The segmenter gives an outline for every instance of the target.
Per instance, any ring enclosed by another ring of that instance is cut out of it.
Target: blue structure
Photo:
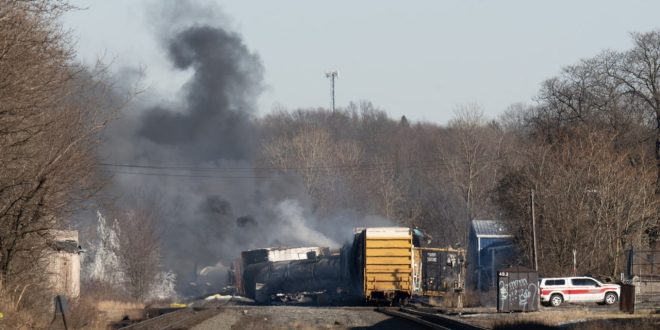
[[[468,269],[467,278],[468,284],[477,289],[486,290],[496,286],[497,273],[497,269],[505,267],[512,263],[515,253],[515,249],[513,243],[513,237],[503,223],[497,220],[473,220],[470,227],[468,246]]]

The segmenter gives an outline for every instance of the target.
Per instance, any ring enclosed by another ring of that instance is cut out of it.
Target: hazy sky
[[[264,66],[267,89],[259,99],[260,113],[268,113],[276,104],[289,109],[305,107],[330,107],[330,83],[324,74],[328,69],[338,70],[340,75],[336,83],[336,106],[344,106],[350,101],[369,100],[395,117],[405,115],[411,119],[446,123],[457,104],[477,102],[483,106],[488,116],[495,117],[513,102],[531,102],[542,81],[558,73],[563,66],[575,63],[578,59],[595,55],[603,48],[624,50],[631,46],[628,32],[653,30],[659,27],[660,0],[594,0],[586,1],[480,0],[428,1],[345,0],[325,1],[279,0],[275,1],[215,0],[223,14],[219,25],[228,26],[242,35],[247,46],[261,57]],[[116,0],[112,1],[72,1],[85,9],[67,14],[63,23],[73,30],[81,60],[92,63],[99,55],[118,69],[123,66],[144,66],[147,74],[144,84],[151,90],[166,94],[175,90],[185,80],[187,73],[173,71],[155,37],[154,17],[158,15],[158,2]]]

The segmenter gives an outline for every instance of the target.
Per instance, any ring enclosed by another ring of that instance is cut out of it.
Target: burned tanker
[[[249,265],[245,271],[245,283],[255,284],[248,286],[249,290],[255,292],[245,292],[248,296],[252,295],[257,303],[267,303],[275,299],[285,302],[342,301],[342,287],[346,280],[342,275],[340,254],[329,256],[319,256],[304,260],[281,261],[261,263]]]
[[[347,260],[340,251],[332,253],[327,247],[301,247],[297,248],[269,248],[246,251],[242,252],[240,257],[232,265],[230,272],[230,284],[234,287],[237,294],[253,299],[258,303],[268,303],[274,300],[285,302],[305,302],[313,300],[338,300],[345,291],[341,289],[349,281],[345,272],[346,266],[341,264]]]

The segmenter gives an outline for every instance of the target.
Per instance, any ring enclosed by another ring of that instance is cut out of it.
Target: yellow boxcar
[[[413,259],[412,231],[408,228],[398,227],[375,227],[364,229],[362,233],[363,243],[363,293],[366,301],[378,301],[383,300],[391,302],[398,300],[406,299],[412,295],[413,281],[412,273]]]

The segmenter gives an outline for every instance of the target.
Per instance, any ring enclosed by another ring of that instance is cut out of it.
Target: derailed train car
[[[322,299],[336,301],[342,298],[343,288],[347,280],[341,274],[341,255],[331,255],[329,256],[319,256],[312,259],[269,262],[249,265],[245,271],[244,280],[247,285],[246,295],[252,298],[258,303],[267,303],[273,300],[279,300],[283,302],[307,302]]]
[[[279,281],[287,281],[288,271],[282,275],[283,271],[278,271],[283,265],[287,265],[291,263],[309,264],[313,261],[330,254],[328,247],[298,247],[296,248],[265,248],[246,251],[242,252],[240,257],[232,263],[228,278],[229,288],[236,294],[255,299],[257,286],[263,290],[264,281],[268,281],[270,273],[274,274],[273,278],[279,275]],[[274,292],[278,287],[274,281],[269,287]],[[301,271],[301,268],[292,272]]]
[[[434,297],[444,296],[462,292],[464,288],[465,278],[465,250],[461,248],[444,248],[414,247],[414,278],[416,279],[413,291],[415,295]]]
[[[424,250],[413,246],[413,233],[410,228],[400,227],[376,227],[356,229],[353,241],[337,251],[331,253],[327,248],[263,249],[242,252],[241,258],[234,262],[231,278],[238,294],[254,299],[259,303],[268,303],[274,300],[289,302],[306,302],[313,299],[322,302],[367,302],[390,303],[404,301],[416,294],[440,292],[448,288],[449,283],[440,278],[451,273],[444,262],[439,267],[433,268],[433,261],[429,256],[443,251]],[[437,258],[451,258],[459,255],[449,253]]]
[[[412,232],[409,228],[399,227],[378,227],[363,229],[355,235],[351,254],[353,267],[351,267],[353,284],[362,299],[368,302],[394,302],[406,300],[412,296],[413,282],[413,239]]]

